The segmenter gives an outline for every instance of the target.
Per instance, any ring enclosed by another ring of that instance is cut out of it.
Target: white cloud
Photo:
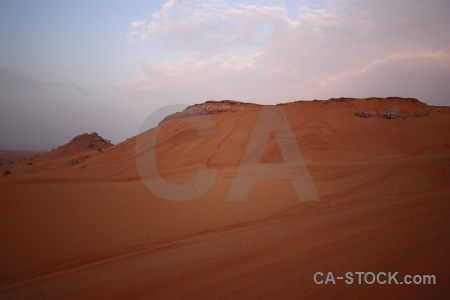
[[[131,35],[140,37],[141,41],[166,50],[183,49],[196,54],[212,55],[245,47],[257,45],[262,39],[273,31],[276,22],[282,22],[291,21],[286,16],[285,8],[278,6],[239,5],[232,7],[220,2],[206,2],[194,1],[186,4],[170,1],[159,11],[152,14],[152,20],[135,21],[131,23],[132,30]]]
[[[169,56],[173,52],[173,57],[165,61],[141,65],[142,75],[138,78],[123,84],[134,97],[150,99],[158,98],[166,102],[199,102],[208,99],[232,99],[267,103],[312,98],[348,96],[381,96],[390,91],[400,96],[415,96],[410,93],[417,93],[427,102],[441,103],[448,92],[447,84],[431,84],[428,78],[442,78],[450,74],[448,59],[450,51],[450,27],[446,13],[450,8],[450,3],[443,1],[406,1],[398,0],[362,1],[351,0],[347,1],[331,1],[325,6],[317,10],[305,5],[298,8],[298,16],[294,19],[288,17],[288,10],[277,2],[272,5],[246,4],[232,5],[224,1],[167,2],[159,12],[153,12],[151,20],[134,21],[131,25],[130,37],[139,37],[139,41],[150,49],[147,57]],[[412,86],[423,82],[423,89]],[[391,74],[402,75],[401,79],[393,78]],[[360,82],[357,88],[352,82]],[[394,88],[397,79],[399,88]]]
[[[238,56],[233,56],[223,59],[218,57],[196,58],[191,56],[187,56],[178,60],[171,60],[160,64],[152,65],[141,64],[143,73],[140,77],[133,81],[121,84],[128,89],[133,97],[139,97],[148,95],[154,99],[159,99],[168,97],[180,103],[184,101],[195,101],[199,97],[227,95],[232,96],[230,92],[235,90],[239,83],[244,84],[243,80],[249,76],[258,77],[257,70],[264,53],[257,53],[246,57]],[[225,87],[229,92],[223,91],[221,94],[216,91],[219,87]],[[185,94],[187,90],[190,94]],[[185,96],[177,96],[183,94]]]
[[[340,82],[360,77],[369,74],[375,70],[387,66],[395,64],[400,64],[411,70],[418,67],[417,62],[422,63],[425,61],[428,67],[436,70],[443,69],[450,70],[450,54],[439,51],[434,52],[430,51],[425,52],[399,53],[394,53],[384,58],[375,60],[371,62],[366,66],[360,69],[347,71],[341,74],[335,75],[321,80],[320,84],[325,87],[328,85],[336,84],[336,82]]]
[[[320,89],[326,91],[329,97],[336,94],[345,96],[351,91],[356,97],[379,96],[383,97],[392,96],[415,97],[424,100],[433,100],[433,104],[438,105],[450,105],[450,87],[448,84],[450,77],[450,55],[441,51],[431,52],[394,53],[385,58],[376,60],[361,69],[348,71],[325,79],[320,81],[319,85]]]

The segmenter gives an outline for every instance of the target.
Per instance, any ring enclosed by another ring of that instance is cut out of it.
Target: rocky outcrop
[[[75,137],[67,144],[61,147],[69,147],[73,146],[90,148],[97,149],[103,149],[111,147],[113,145],[110,141],[103,138],[96,132],[95,132],[88,134],[89,133],[84,133]]]
[[[340,98],[331,98],[326,101],[325,101],[324,105],[327,106],[353,106],[353,100],[355,100],[355,98],[348,98],[342,97]]]
[[[94,132],[89,134],[85,133],[79,135],[75,137],[67,143],[47,153],[43,154],[43,156],[47,156],[72,155],[85,152],[94,150],[98,151],[102,151],[109,148],[114,145],[110,141],[102,138],[98,133]]]
[[[381,118],[392,119],[398,119],[400,118],[405,119],[409,117],[408,113],[404,111],[402,111],[395,105],[386,110],[381,112],[378,116]]]
[[[331,98],[327,100],[313,100],[322,102],[322,108],[341,107],[352,107],[356,105],[361,105],[361,100],[368,101],[368,108],[356,112],[355,115],[362,118],[371,118],[376,117],[388,119],[405,119],[409,117],[419,118],[428,116],[427,105],[414,98],[389,97],[385,98],[374,97],[366,98],[352,98],[343,97],[339,98]],[[224,113],[225,112],[235,112],[247,109],[250,109],[261,106],[260,104],[247,103],[230,100],[225,100],[221,101],[210,101],[200,104],[196,104],[188,107],[184,110],[170,115],[164,118],[158,125],[164,124],[171,120],[179,119],[201,115]],[[409,112],[399,109],[399,104],[403,109],[405,105],[414,107],[413,109],[409,108]],[[374,108],[370,102],[380,103],[383,105]],[[290,104],[304,101],[295,101],[297,102],[278,104],[276,105],[290,105]],[[416,110],[423,110],[418,112]]]
[[[372,110],[361,110],[363,111],[356,112],[355,115],[363,118],[377,117],[378,115],[378,113],[376,111]]]
[[[363,118],[367,118],[376,117],[388,119],[398,119],[400,118],[405,119],[409,117],[409,114],[405,111],[400,110],[397,106],[392,106],[392,107],[379,113],[373,110],[362,110],[355,113],[355,115]]]
[[[112,141],[102,138],[98,133],[95,132],[91,133],[84,133],[77,136],[73,138],[67,143],[59,147],[48,152],[43,153],[35,158],[40,161],[45,160],[59,158],[63,158],[67,159],[67,165],[77,165],[86,160],[90,158],[93,153],[102,152],[104,150],[114,146],[111,142]]]
[[[261,105],[251,103],[247,103],[230,100],[225,100],[221,101],[208,101],[204,103],[200,104],[196,104],[188,107],[184,110],[170,115],[164,118],[159,124],[160,125],[164,124],[171,120],[175,119],[179,119],[201,115],[214,114],[226,112],[235,112],[260,106]]]
[[[355,112],[355,116],[363,118],[368,118],[377,117],[387,119],[406,119],[411,117],[416,118],[420,118],[428,116],[429,112],[429,107],[425,104],[414,98],[402,98],[390,97],[384,99],[390,100],[394,100],[398,103],[381,110],[383,108],[373,109],[366,109]],[[400,109],[398,104],[402,107],[408,111]]]

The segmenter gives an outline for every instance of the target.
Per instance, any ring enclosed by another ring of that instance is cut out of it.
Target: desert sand
[[[97,135],[83,135],[56,150],[0,167],[0,299],[337,299],[450,299],[450,108],[429,106],[411,99],[342,99],[323,101],[300,101],[276,106],[283,109],[319,198],[314,201],[300,200],[291,179],[272,178],[270,173],[264,178],[254,179],[245,201],[228,201],[227,196],[233,184],[263,106],[231,102],[210,102],[200,106],[208,115],[185,114],[162,122],[160,126],[116,145],[111,144]],[[147,145],[153,136],[156,142],[156,165],[162,179],[173,185],[189,184],[199,168],[214,176],[209,188],[197,198],[184,201],[162,199],[146,186],[136,164],[146,148],[136,148],[136,144]],[[436,285],[345,284],[342,280],[332,284],[315,284],[313,277],[316,272],[332,272],[337,276],[359,271],[370,272],[399,272],[398,280],[404,275],[436,275]],[[261,160],[241,174],[250,179],[259,177],[260,167],[294,177],[297,169],[289,167],[297,160],[287,161],[276,135],[272,134],[262,146]],[[210,117],[216,130],[200,136],[190,120]],[[8,169],[12,174],[2,175]]]

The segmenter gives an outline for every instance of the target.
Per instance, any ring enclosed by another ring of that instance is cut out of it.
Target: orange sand
[[[67,154],[62,151],[37,156],[31,165],[24,161],[0,167],[0,299],[232,299],[333,299],[339,296],[355,299],[450,299],[450,110],[402,100],[361,100],[289,103],[283,106],[320,198],[317,202],[300,202],[290,180],[254,180],[247,201],[226,201],[227,196],[261,108],[255,107],[235,112],[226,112],[210,115],[218,131],[200,137],[192,125],[182,119],[163,124],[157,140],[157,164],[163,178],[174,184],[188,183],[200,165],[217,171],[217,177],[210,190],[198,199],[177,202],[158,198],[142,183],[136,168],[135,137],[101,152],[89,149]],[[346,272],[399,272],[398,280],[404,275],[431,274],[437,277],[437,285],[347,285],[342,281],[332,285],[316,285],[313,280],[314,272],[320,272],[344,276]],[[412,113],[426,109],[429,113],[428,117],[403,119],[361,118],[353,115],[361,109],[388,109],[395,102],[402,110]],[[275,138],[271,135],[261,163],[281,163],[283,159]],[[1,176],[7,168],[13,174]],[[78,164],[71,163],[74,158],[81,158]]]

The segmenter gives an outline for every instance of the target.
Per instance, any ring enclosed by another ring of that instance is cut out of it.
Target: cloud
[[[346,71],[344,73],[332,76],[321,81],[321,85],[326,86],[329,84],[335,84],[336,82],[347,81],[373,72],[388,65],[399,65],[411,70],[415,68],[420,68],[428,67],[433,70],[443,69],[444,70],[449,69],[450,63],[450,54],[439,51],[435,52],[427,51],[428,52],[396,53],[392,54],[387,57],[370,62],[367,66],[357,70]],[[418,64],[425,63],[422,67],[418,66]]]
[[[258,67],[262,58],[265,53],[256,53],[249,56],[232,56],[224,59],[217,57],[209,57],[205,59],[188,56],[178,60],[170,60],[163,63],[150,65],[142,64],[141,67],[143,74],[135,80],[123,83],[122,86],[126,88],[130,91],[131,96],[139,98],[143,95],[151,95],[152,99],[164,99],[168,98],[177,99],[181,103],[184,101],[193,101],[204,95],[209,95],[210,97],[232,95],[239,86],[237,82],[245,80],[250,76],[254,76],[258,77]],[[226,86],[230,92],[217,93],[217,86]]]
[[[131,23],[132,32],[130,32],[129,37],[139,37],[141,41],[155,47],[167,50],[183,49],[192,53],[207,55],[213,55],[232,50],[257,46],[264,38],[272,33],[279,22],[291,21],[286,16],[285,8],[277,6],[238,5],[234,7],[220,2],[207,2],[195,1],[187,3],[174,1],[168,1],[160,11],[153,13],[153,20],[145,20],[135,21]]]
[[[40,88],[44,86],[56,87],[58,88],[62,86],[61,84],[55,81],[45,79],[38,76],[34,75],[28,73],[18,72],[5,68],[0,68],[0,91],[8,91],[29,92]]]
[[[3,95],[6,99],[5,93],[23,93],[27,94],[39,92],[46,93],[52,90],[57,92],[66,89],[74,91],[79,95],[87,96],[89,92],[81,86],[75,83],[63,82],[47,78],[34,74],[15,71],[7,68],[0,67],[0,95]]]
[[[346,95],[350,90],[356,97],[379,96],[383,97],[394,96],[415,97],[427,102],[431,101],[436,105],[449,105],[450,87],[448,84],[450,77],[450,55],[441,51],[433,52],[394,53],[385,58],[376,60],[361,69],[350,71],[326,78],[319,83],[320,89],[326,90],[330,98],[332,94]]]
[[[268,103],[312,98],[348,96],[380,96],[392,91],[401,96],[417,96],[430,103],[442,103],[448,90],[442,79],[450,74],[448,60],[450,49],[450,27],[446,13],[450,8],[450,4],[445,1],[408,1],[398,0],[362,1],[351,0],[347,1],[330,1],[321,8],[313,8],[306,3],[299,7],[296,17],[278,2],[271,5],[249,4],[231,4],[224,2],[197,1],[193,2],[169,1],[148,20],[138,20],[132,23],[129,37],[147,47],[148,57],[142,57],[140,66],[142,73],[140,77],[122,84],[134,98],[159,99],[163,102],[201,101],[212,98],[219,99],[253,100],[257,102]],[[164,57],[165,61],[156,61],[143,63],[151,57]],[[422,81],[423,89],[416,87]],[[429,82],[433,77],[437,83]]]

